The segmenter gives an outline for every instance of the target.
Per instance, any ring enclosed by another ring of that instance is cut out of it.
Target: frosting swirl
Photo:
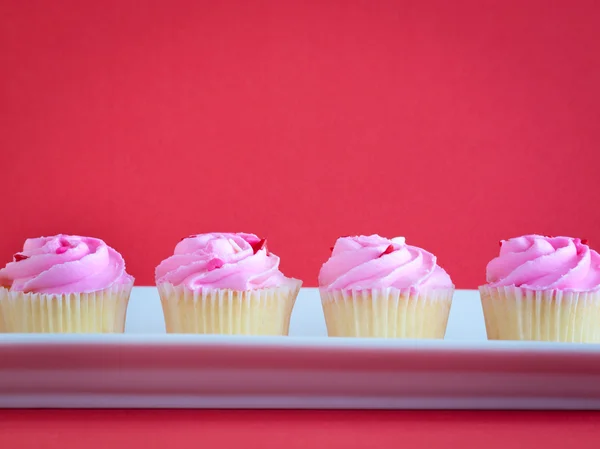
[[[0,286],[27,293],[89,293],[105,289],[117,284],[129,282],[133,283],[133,277],[127,274],[122,256],[103,241],[95,238],[65,235],[27,239],[21,252],[14,255],[14,260],[0,270]]]
[[[404,237],[397,237],[390,240],[376,235],[369,236],[342,237],[337,240],[329,260],[322,266],[319,276],[319,285],[329,290],[348,289],[360,290],[392,287],[400,289],[409,288],[414,290],[444,288],[453,288],[450,277],[437,263],[436,256],[418,247],[406,245]]]
[[[255,234],[237,233],[207,233],[191,236],[184,239],[177,244],[173,255],[163,261],[156,267],[155,274],[157,284],[167,282],[175,286],[182,285],[192,290],[198,290],[204,288],[215,288],[239,290],[247,290],[274,287],[289,281],[279,269],[280,258],[266,250],[266,239],[260,239]]]
[[[600,289],[600,255],[595,251],[590,249],[586,242],[577,238],[563,237],[554,237],[535,235],[527,235],[500,242],[500,255],[487,264],[486,275],[487,281],[491,287],[513,286],[537,290],[544,290],[555,289],[581,292]]]

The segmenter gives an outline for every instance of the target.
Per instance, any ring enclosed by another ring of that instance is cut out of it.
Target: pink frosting
[[[514,286],[536,290],[544,290],[555,289],[569,291],[592,291],[600,289],[600,255],[595,251],[590,249],[586,242],[576,238],[564,237],[551,237],[536,235],[526,235],[501,242],[500,255],[489,263],[487,267],[487,281],[491,287]]]
[[[343,237],[337,240],[329,260],[322,266],[319,276],[319,286],[331,290],[349,289],[356,290],[376,289],[392,287],[400,289],[409,288],[415,290],[443,288],[453,288],[450,277],[437,263],[434,255],[418,247],[406,245],[403,237],[394,238],[390,240],[376,235],[369,236]]]
[[[266,241],[253,234],[239,233],[208,233],[191,236],[180,241],[175,248],[174,255],[162,261],[155,271],[155,275],[157,284],[167,282],[175,286],[182,285],[192,290],[198,290],[204,288],[216,288],[238,290],[246,290],[275,287],[290,281],[279,270],[280,258],[269,252],[266,246]]]
[[[14,255],[14,260],[0,270],[0,285],[15,291],[52,294],[88,293],[105,289],[120,283],[133,282],[133,278],[126,273],[124,260],[120,254],[99,239],[87,237],[64,235],[27,239],[21,252]]]

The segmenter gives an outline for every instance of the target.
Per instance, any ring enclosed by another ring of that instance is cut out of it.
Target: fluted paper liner
[[[288,335],[291,313],[302,282],[294,279],[282,286],[270,288],[240,291],[228,289],[205,289],[193,291],[182,286],[174,286],[169,283],[160,283],[158,287],[165,319],[167,333],[230,334],[257,335]]]
[[[54,294],[27,293],[12,291],[5,288],[0,288],[0,332],[21,333],[120,333],[124,332],[126,312],[133,282],[116,285],[104,290],[90,293]]]
[[[321,300],[326,322],[328,335],[335,337],[376,337],[399,338],[444,338],[454,289],[437,289],[424,292],[415,292],[407,289],[385,288],[384,289],[335,291],[320,288]]]
[[[488,340],[532,340],[566,342],[600,342],[600,292],[567,292],[558,290],[538,291],[516,287],[497,287],[481,286],[480,292]]]

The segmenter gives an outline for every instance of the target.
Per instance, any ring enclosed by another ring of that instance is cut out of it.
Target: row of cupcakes
[[[287,335],[291,313],[302,282],[285,276],[279,269],[279,258],[268,250],[265,240],[246,233],[211,233],[191,236],[180,241],[172,255],[159,264],[155,273],[167,330],[171,333]],[[352,337],[444,338],[454,289],[450,276],[438,264],[435,255],[406,243],[403,237],[389,239],[372,235],[339,238],[319,273],[319,287],[329,336]],[[575,238],[527,235],[501,242],[500,254],[487,265],[487,283],[480,290],[488,339],[600,342],[600,256],[583,241]],[[100,239],[66,235],[27,239],[23,248],[0,272],[0,332],[123,332],[128,301],[134,280],[126,271],[123,257]]]

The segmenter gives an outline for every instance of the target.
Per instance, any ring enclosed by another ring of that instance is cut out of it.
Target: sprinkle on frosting
[[[12,261],[0,270],[0,285],[15,291],[50,294],[87,293],[103,290],[117,284],[133,282],[133,278],[126,273],[124,260],[120,254],[99,239],[88,237],[65,235],[27,239],[21,252],[15,254]]]
[[[173,255],[161,262],[155,271],[157,285],[166,282],[176,286],[181,285],[193,290],[198,290],[204,288],[217,288],[239,290],[247,290],[274,287],[278,286],[289,281],[279,270],[280,258],[268,251],[266,241],[253,234],[239,233],[208,233],[188,237],[179,242],[176,246]]]
[[[502,242],[499,255],[488,264],[486,272],[487,282],[493,287],[513,286],[537,290],[546,290],[555,289],[569,291],[594,291],[600,289],[600,255],[595,251],[590,249],[586,240],[567,237],[555,237],[536,235],[528,235],[514,238]]]
[[[376,235],[369,236],[342,237],[337,240],[330,258],[322,267],[319,276],[319,285],[329,290],[349,289],[360,290],[391,287],[400,288],[410,288],[414,290],[442,288],[453,288],[450,277],[437,263],[436,257],[430,253],[418,247],[406,245],[404,237],[397,237],[390,240]]]
[[[380,258],[385,255],[388,254],[392,253],[395,249],[393,245],[391,244],[379,255],[379,259]]]
[[[266,245],[266,239],[262,239],[257,242],[251,244],[254,254],[255,254],[259,251],[264,248],[267,252],[267,254],[269,254]]]

